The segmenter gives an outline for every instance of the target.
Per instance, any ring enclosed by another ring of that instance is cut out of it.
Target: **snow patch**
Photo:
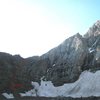
[[[36,88],[38,91],[39,86],[39,83],[35,82],[31,82],[31,83],[35,90]]]
[[[20,93],[19,92],[20,96],[24,97],[25,96],[37,96],[36,93],[37,92],[33,89],[29,91],[24,93]]]
[[[91,53],[95,51],[95,50],[91,48],[88,49],[89,53]]]
[[[51,65],[54,67],[55,65],[56,64]]]
[[[6,93],[2,93],[2,95],[8,99],[10,99],[14,98],[13,94],[9,93],[11,94]]]

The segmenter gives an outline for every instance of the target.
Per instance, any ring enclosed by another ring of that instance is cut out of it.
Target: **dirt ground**
[[[63,97],[54,97],[56,98],[48,97],[29,97],[17,98],[11,99],[7,99],[2,96],[0,96],[0,100],[100,100],[100,97],[95,97],[81,98],[77,98]]]

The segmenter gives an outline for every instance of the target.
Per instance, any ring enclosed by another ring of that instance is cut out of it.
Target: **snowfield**
[[[55,87],[54,86],[52,82],[50,81],[42,81],[41,79],[41,85],[39,86],[40,85],[36,82],[32,82],[32,84],[35,88],[34,89],[29,91],[25,93],[20,93],[21,96],[40,96],[51,97],[55,97],[59,96],[64,97],[71,97],[75,98],[79,97],[83,97],[98,96],[96,97],[100,96],[100,71],[97,71],[94,73],[87,71],[86,71],[82,72],[82,73],[77,81],[73,83],[65,84],[63,86]]]
[[[100,71],[98,71],[94,73],[92,73],[88,71],[86,71],[82,72],[82,73],[77,81],[73,83],[65,84],[62,86],[58,87],[54,87],[51,81],[46,82],[42,81],[41,80],[41,84],[38,89],[38,94],[39,96],[54,97],[58,96],[71,97],[75,98],[78,97],[83,97],[96,96],[100,96]]]

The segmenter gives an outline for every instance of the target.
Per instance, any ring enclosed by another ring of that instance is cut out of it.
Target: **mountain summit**
[[[94,36],[96,36],[100,35],[100,20],[99,20],[91,27],[90,27],[88,31],[84,36],[87,38]]]

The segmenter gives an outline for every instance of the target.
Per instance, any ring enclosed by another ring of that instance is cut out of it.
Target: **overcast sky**
[[[0,52],[7,52],[14,55],[15,54],[19,54],[23,57],[27,57],[35,55],[41,55],[56,46],[62,42],[67,38],[78,32],[81,34],[85,34],[89,27],[95,22],[100,19],[100,0],[0,0]]]

